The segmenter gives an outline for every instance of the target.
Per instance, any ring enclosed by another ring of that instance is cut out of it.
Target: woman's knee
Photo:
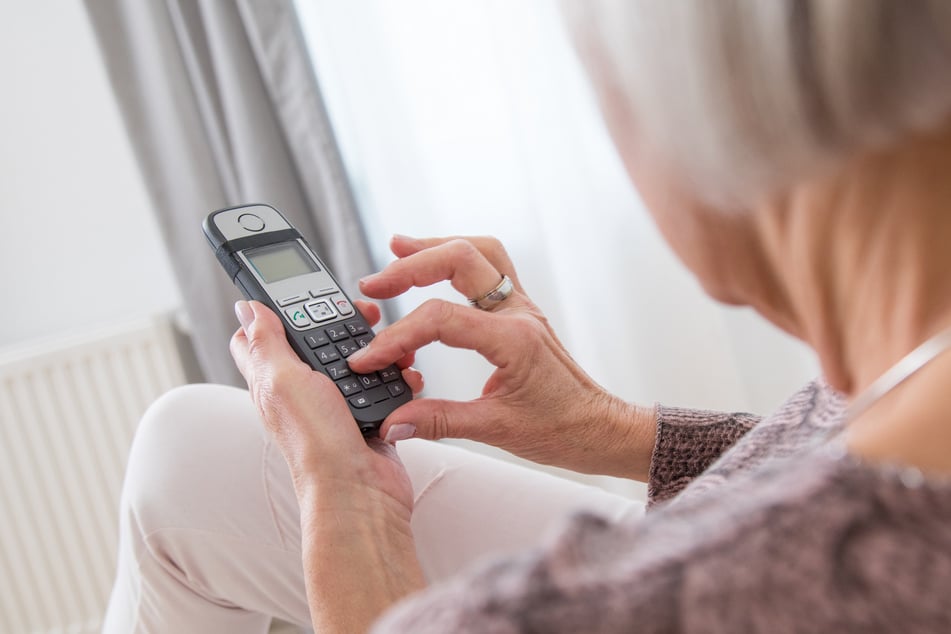
[[[222,500],[215,499],[228,492],[223,480],[237,476],[240,470],[258,471],[260,448],[264,442],[263,431],[256,421],[256,415],[246,391],[220,385],[188,385],[173,389],[156,400],[145,413],[137,429],[130,453],[123,491],[123,507],[134,514],[141,529],[146,531],[168,526],[190,525],[201,521],[201,516]],[[255,464],[243,464],[250,457]]]

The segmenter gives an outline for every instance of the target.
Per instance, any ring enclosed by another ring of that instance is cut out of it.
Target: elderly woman
[[[106,631],[261,632],[273,615],[327,632],[670,632],[951,631],[951,423],[951,72],[951,3],[928,1],[612,2],[572,3],[570,21],[620,155],[665,237],[712,297],[749,307],[814,348],[824,373],[766,418],[626,403],[604,391],[578,368],[519,283],[512,263],[494,239],[393,239],[394,262],[361,282],[362,293],[378,299],[446,279],[465,297],[479,298],[508,275],[515,291],[484,309],[431,301],[386,329],[349,364],[358,373],[379,369],[436,340],[478,352],[496,367],[479,399],[464,403],[419,398],[394,412],[382,426],[383,441],[364,443],[335,385],[296,359],[275,316],[260,304],[240,302],[232,352],[251,392],[208,386],[181,388],[150,409],[135,442],[124,494],[119,572]],[[541,463],[648,481],[651,510],[644,517],[630,501],[426,440],[459,436],[484,441]],[[360,309],[374,322],[379,310],[365,302]],[[421,376],[407,368],[407,381],[419,389]]]

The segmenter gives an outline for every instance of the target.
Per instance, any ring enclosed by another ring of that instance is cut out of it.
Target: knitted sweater
[[[649,485],[649,514],[616,524],[590,514],[573,515],[530,552],[480,566],[401,602],[378,622],[374,633],[536,632],[540,633],[675,632],[735,633],[750,632],[951,632],[951,483],[926,478],[914,469],[865,463],[848,455],[837,441],[829,441],[842,426],[844,400],[822,381],[815,381],[793,396],[773,415],[762,420],[746,414],[727,414],[660,407]]]

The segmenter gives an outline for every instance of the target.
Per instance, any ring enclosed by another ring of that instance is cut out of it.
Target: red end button
[[[344,295],[336,295],[331,298],[331,301],[341,316],[348,316],[354,313],[354,310],[351,304]]]

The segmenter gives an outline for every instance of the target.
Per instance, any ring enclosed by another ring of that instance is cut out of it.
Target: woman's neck
[[[795,190],[757,216],[774,283],[782,288],[768,296],[781,299],[784,305],[759,307],[765,313],[781,314],[788,328],[815,348],[828,381],[836,388],[853,398],[920,343],[951,325],[951,177],[951,134],[917,140],[855,161],[832,177]]]

